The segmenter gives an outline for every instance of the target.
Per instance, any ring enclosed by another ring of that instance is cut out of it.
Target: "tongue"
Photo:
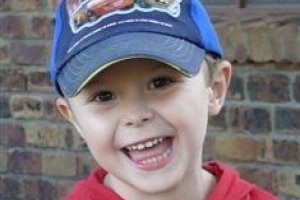
[[[161,155],[168,150],[171,146],[171,140],[172,139],[168,138],[166,139],[165,139],[160,143],[156,145],[155,146],[150,148],[146,148],[145,150],[139,151],[134,151],[128,152],[129,156],[131,159],[133,161],[137,163],[143,160]]]

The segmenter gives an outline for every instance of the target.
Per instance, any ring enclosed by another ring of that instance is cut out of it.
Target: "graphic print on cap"
[[[86,27],[90,27],[99,22],[103,19],[116,14],[126,14],[138,10],[144,12],[158,11],[167,13],[172,16],[176,17],[180,15],[180,2],[183,0],[66,0],[67,4],[67,8],[69,16],[70,22],[70,26],[74,34]]]

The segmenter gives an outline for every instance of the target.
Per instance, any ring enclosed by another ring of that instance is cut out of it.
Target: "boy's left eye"
[[[172,78],[168,77],[159,77],[155,78],[151,80],[149,85],[149,89],[163,89],[169,86],[173,83],[174,83],[174,80]]]

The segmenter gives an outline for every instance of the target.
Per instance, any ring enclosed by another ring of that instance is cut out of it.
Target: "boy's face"
[[[199,74],[192,78],[186,77],[162,63],[147,59],[132,59],[117,63],[97,75],[78,95],[67,102],[63,99],[57,100],[57,105],[64,116],[73,123],[86,142],[93,156],[102,167],[109,172],[113,184],[128,190],[155,193],[168,190],[182,183],[201,168],[201,159],[203,143],[206,132],[208,118],[210,113],[216,114],[221,107],[222,103],[218,102],[216,98],[224,98],[211,93],[207,81],[207,67],[204,62]],[[227,85],[223,92],[225,96]]]

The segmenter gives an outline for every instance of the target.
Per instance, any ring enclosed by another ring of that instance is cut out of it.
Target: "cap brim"
[[[200,67],[205,55],[205,51],[193,44],[182,39],[180,39],[169,36],[150,33],[129,33],[111,37],[103,41],[95,43],[82,50],[67,62],[58,76],[58,84],[62,93],[66,97],[71,97],[76,96],[85,85],[97,74],[112,64],[126,59],[135,58],[147,58],[157,60],[168,64],[183,73],[189,76],[193,76],[199,72]]]

